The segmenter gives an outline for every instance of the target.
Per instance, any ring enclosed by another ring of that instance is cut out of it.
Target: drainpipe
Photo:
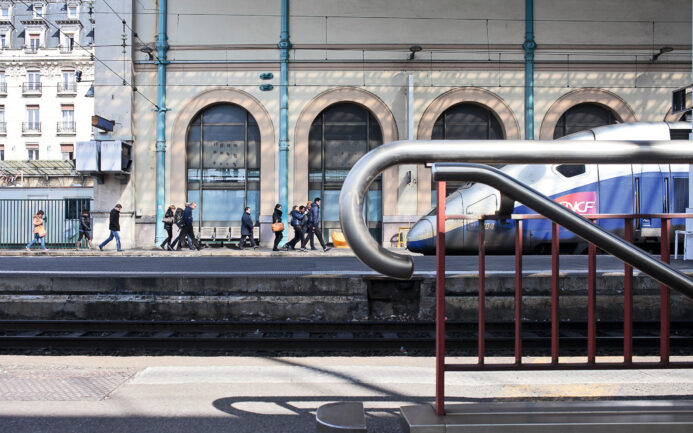
[[[278,45],[280,52],[280,126],[279,153],[280,158],[279,165],[279,203],[282,205],[283,213],[282,219],[285,227],[288,227],[287,218],[290,209],[288,205],[288,186],[289,182],[288,169],[288,154],[289,150],[288,129],[288,74],[289,52],[291,46],[289,31],[289,0],[282,0],[282,11],[280,41]]]
[[[163,225],[161,221],[164,215],[166,207],[165,202],[165,166],[166,144],[165,132],[166,122],[166,83],[166,54],[168,49],[167,36],[167,0],[158,0],[158,27],[159,31],[156,44],[157,54],[158,74],[157,97],[157,128],[156,151],[157,158],[156,175],[156,218],[155,222],[156,232],[156,237],[155,241],[158,245],[165,238]]]
[[[536,48],[536,44],[534,40],[533,19],[533,0],[525,0],[526,12],[526,27],[525,42],[522,44],[525,51],[525,139],[530,140],[534,140],[534,52]]]

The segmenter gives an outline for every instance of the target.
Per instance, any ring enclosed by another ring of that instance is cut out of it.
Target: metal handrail
[[[675,269],[650,256],[645,252],[599,226],[582,216],[573,212],[527,185],[499,170],[492,167],[478,164],[435,164],[432,169],[433,181],[472,181],[482,183],[492,187],[506,194],[514,200],[518,201],[554,222],[564,227],[583,239],[593,244],[637,269],[686,296],[693,299],[693,280]]]
[[[364,198],[370,184],[387,168],[401,164],[443,162],[461,162],[523,164],[635,164],[676,163],[687,164],[693,161],[693,148],[688,141],[642,141],[638,142],[620,141],[591,141],[580,142],[580,146],[561,146],[549,141],[499,140],[418,140],[393,142],[378,147],[365,155],[354,165],[344,182],[340,195],[339,215],[341,224],[346,240],[356,255],[364,264],[381,273],[396,278],[409,279],[413,272],[413,261],[411,257],[392,252],[379,245],[371,236],[362,215]]]

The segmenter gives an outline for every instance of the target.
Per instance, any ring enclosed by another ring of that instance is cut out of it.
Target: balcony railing
[[[0,135],[6,135],[7,133],[7,131],[6,126],[7,126],[6,122],[0,122]]]
[[[6,96],[7,94],[7,83],[3,81],[4,82],[0,82],[0,96]]]
[[[71,122],[67,121],[59,121],[61,122],[57,122],[57,133],[60,134],[75,134],[76,132],[76,125],[74,121]]]
[[[59,52],[62,54],[68,54],[73,52],[73,47],[65,46],[60,46],[59,48]]]
[[[23,134],[40,134],[41,132],[41,122],[23,122],[22,125],[22,130]]]
[[[57,90],[58,94],[76,94],[76,83],[74,82],[64,82],[62,81],[58,83],[58,85]]]
[[[36,54],[39,48],[41,48],[40,46],[34,45],[26,45],[24,48],[26,54]]]
[[[42,83],[38,82],[25,82],[22,86],[23,94],[26,95],[40,95],[42,92]]]

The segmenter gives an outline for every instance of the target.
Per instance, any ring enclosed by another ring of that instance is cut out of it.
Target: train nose
[[[410,230],[407,236],[407,250],[418,253],[425,253],[435,248],[434,229],[433,223],[430,217],[424,217],[415,224]]]

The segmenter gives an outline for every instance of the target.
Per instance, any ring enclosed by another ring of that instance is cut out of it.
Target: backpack
[[[178,228],[183,228],[184,225],[183,214],[181,211],[180,213],[177,211],[174,217],[174,219],[175,223]]]

